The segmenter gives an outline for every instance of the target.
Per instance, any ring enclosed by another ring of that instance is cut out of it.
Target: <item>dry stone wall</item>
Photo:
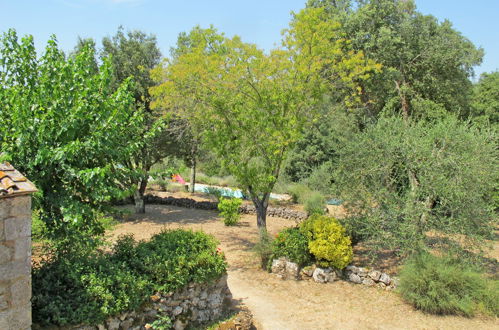
[[[194,283],[190,284],[184,288],[171,293],[156,293],[150,297],[150,301],[137,310],[124,313],[108,319],[102,324],[96,326],[80,325],[62,327],[58,328],[51,325],[50,329],[79,330],[135,330],[150,329],[153,322],[163,316],[167,316],[172,320],[174,329],[179,330],[195,327],[207,322],[215,320],[221,317],[231,307],[232,296],[227,284],[227,275],[223,275],[219,280],[213,282],[200,284]],[[43,328],[33,326],[34,330]]]
[[[145,195],[145,202],[149,204],[158,204],[169,205],[188,208],[192,208],[206,210],[217,210],[217,203],[209,201],[198,201],[188,198],[177,198],[172,196],[162,197],[151,195]],[[267,210],[267,216],[274,217],[279,217],[294,220],[298,222],[306,219],[309,215],[305,212],[283,207],[275,207],[269,206]],[[239,209],[240,213],[247,214],[257,214],[254,206],[250,204],[244,204]]]
[[[22,195],[3,198],[0,198],[0,329],[5,330],[11,330],[30,329],[31,325],[31,209],[31,196],[27,195]]]
[[[285,258],[279,258],[272,261],[271,272],[282,279],[305,280],[312,280],[318,283],[331,283],[335,281],[342,280],[348,281],[355,284],[360,284],[368,286],[375,286],[386,290],[390,290],[396,288],[398,284],[398,279],[378,270],[359,267],[352,265],[347,266],[344,270],[340,270],[329,268],[322,268],[314,266],[305,267],[301,269],[296,263],[291,262]]]

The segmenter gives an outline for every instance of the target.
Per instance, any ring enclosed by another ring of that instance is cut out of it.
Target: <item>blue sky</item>
[[[306,0],[184,0],[4,0],[0,0],[0,31],[4,32],[9,28],[15,28],[20,35],[33,34],[38,48],[43,47],[52,33],[56,35],[61,48],[67,51],[73,49],[78,36],[95,38],[100,45],[102,37],[112,35],[116,32],[118,26],[122,25],[127,29],[139,29],[156,35],[163,55],[167,55],[170,47],[174,45],[179,32],[190,30],[195,25],[207,26],[211,24],[228,35],[239,34],[246,42],[252,42],[267,50],[280,41],[280,31],[287,26],[290,19],[290,12],[303,8]],[[479,46],[483,47],[486,53],[482,66],[476,69],[477,73],[499,70],[499,0],[416,0],[417,8],[425,14],[431,14],[442,20],[446,18],[453,22],[455,28]]]

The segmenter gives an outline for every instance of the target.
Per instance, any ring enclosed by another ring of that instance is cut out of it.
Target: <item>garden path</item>
[[[283,281],[260,269],[258,260],[251,249],[258,238],[255,216],[243,215],[238,225],[233,227],[225,227],[215,212],[182,208],[163,205],[148,205],[144,215],[131,215],[108,234],[112,240],[123,234],[133,233],[136,239],[146,239],[165,228],[187,228],[204,231],[217,237],[228,261],[228,283],[235,300],[246,305],[252,311],[258,329],[419,329],[499,329],[499,322],[495,319],[476,318],[470,319],[454,316],[439,316],[427,315],[415,310],[394,293],[338,281],[331,284],[319,284],[307,281]],[[277,218],[268,218],[268,231],[274,234],[284,227],[293,225],[293,221]]]

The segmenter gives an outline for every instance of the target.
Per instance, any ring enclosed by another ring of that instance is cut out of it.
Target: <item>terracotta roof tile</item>
[[[16,195],[20,195],[29,194],[33,192],[37,191],[36,187],[20,173],[9,163],[0,163],[0,198],[9,197]]]

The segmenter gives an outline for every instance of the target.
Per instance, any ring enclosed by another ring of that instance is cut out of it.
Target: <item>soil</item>
[[[147,205],[145,215],[129,215],[109,233],[109,239],[114,240],[121,235],[131,233],[138,239],[146,239],[166,228],[185,228],[204,231],[217,237],[228,262],[228,282],[236,304],[245,305],[252,312],[257,329],[486,329],[499,329],[498,319],[479,317],[471,319],[455,316],[440,316],[428,315],[416,310],[406,303],[394,292],[338,281],[331,284],[320,284],[310,281],[284,281],[260,269],[258,260],[252,249],[258,238],[255,215],[243,215],[239,223],[232,227],[224,226],[216,212],[182,208],[164,205]],[[277,218],[267,218],[268,231],[274,235],[284,227],[295,225],[294,221]],[[128,210],[133,211],[133,206],[125,206]]]

